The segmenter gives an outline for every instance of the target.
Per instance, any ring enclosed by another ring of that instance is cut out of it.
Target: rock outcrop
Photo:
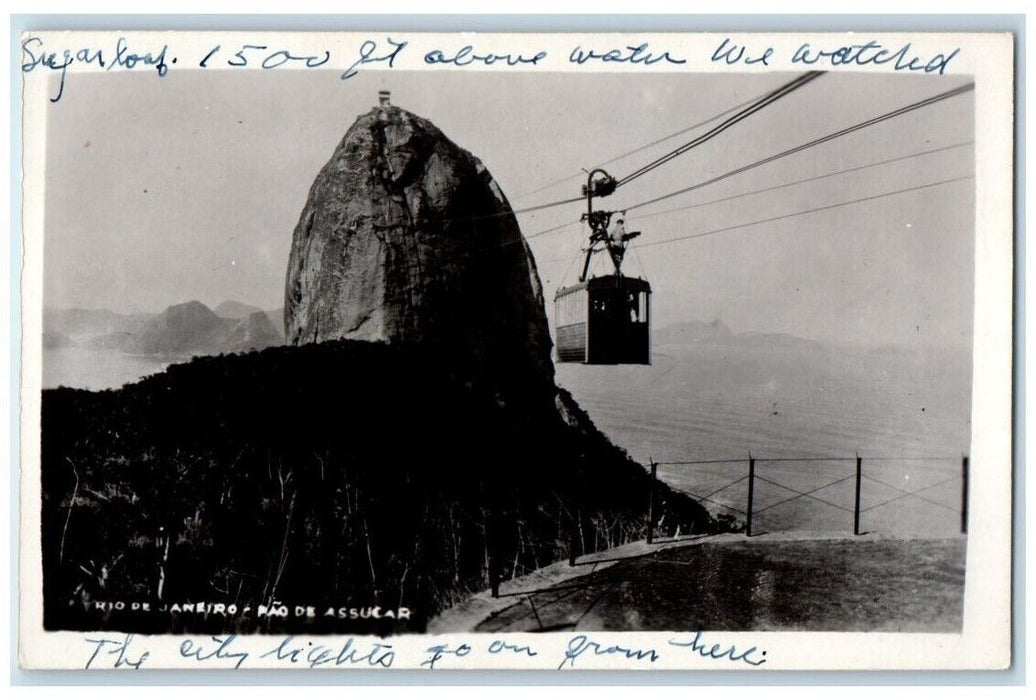
[[[358,117],[314,181],[294,233],[286,280],[285,309],[286,343],[295,345],[337,339],[397,342],[417,341],[455,348],[477,381],[504,384],[554,393],[551,345],[537,270],[507,199],[480,160],[453,143],[429,121],[395,107],[383,107]]]
[[[252,313],[236,322],[236,323],[222,340],[221,347],[229,352],[244,352],[261,349],[281,344],[282,338],[265,312],[260,310]]]

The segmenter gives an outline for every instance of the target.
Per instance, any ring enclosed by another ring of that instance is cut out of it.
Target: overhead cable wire
[[[973,82],[959,87],[878,116],[873,118],[728,172],[705,181],[655,198],[624,207],[622,211],[630,211],[692,191],[720,181],[868,127],[975,89]],[[563,205],[583,201],[585,197],[577,196],[522,208],[515,210],[455,220],[450,221],[473,221],[491,219],[532,212]],[[624,184],[646,172],[645,168],[658,167],[661,163],[656,160],[656,164],[649,164],[620,180],[618,184]],[[689,143],[663,157],[665,162],[685,152],[694,142]],[[795,90],[801,85],[793,81],[771,95],[778,93],[782,96],[788,93],[780,91],[796,84]],[[722,124],[703,136],[717,133]],[[801,80],[806,77],[814,74],[808,73],[796,80]]]
[[[459,218],[443,219],[440,221],[452,223],[463,223],[503,218],[514,215],[534,212],[566,204],[585,201],[583,196],[578,196],[565,199],[548,202],[518,209],[508,209],[489,214]]]
[[[807,183],[882,166],[964,147],[974,145],[974,139],[905,155],[839,170],[741,193],[720,198],[669,209],[638,215],[638,219],[646,219],[708,206]],[[539,231],[527,236],[526,240],[545,235],[580,222],[578,220]],[[626,212],[635,207],[631,207],[620,211]],[[702,182],[701,187],[706,185]]]
[[[622,211],[628,211],[644,207],[709,185],[806,150],[869,127],[973,90],[974,82],[962,86],[910,104],[837,131],[719,175],[702,182],[650,199],[624,207]]]
[[[910,104],[837,131],[727,172],[704,181],[663,195],[627,206],[620,211],[626,212],[637,209],[693,191],[786,157],[863,129],[973,90],[975,83],[969,83],[959,87]],[[567,200],[539,205],[514,212],[522,213],[582,200],[582,198],[573,198]],[[557,227],[533,234],[527,238],[539,236],[562,227]],[[640,243],[642,248],[659,242]],[[944,150],[964,145],[963,143],[949,146]],[[900,159],[928,154],[924,152],[913,156],[905,156]],[[874,167],[882,162],[860,167]],[[711,203],[726,201],[721,199]],[[684,209],[680,208],[671,211],[680,211]],[[702,235],[709,235],[714,232],[710,232]],[[758,190],[763,193],[768,190]],[[650,216],[662,214],[659,212]],[[765,223],[765,220],[755,223]],[[933,153],[940,149],[933,149]]]
[[[974,139],[941,147],[913,153],[884,160],[830,172],[806,178],[703,202],[695,203],[690,205],[637,215],[638,220],[650,218],[712,205],[764,193],[821,180],[837,176],[865,170],[889,164],[917,158],[974,144]]]
[[[566,228],[573,225],[581,223],[580,219],[579,220],[571,221],[525,236],[526,240],[531,239],[550,233]]]
[[[680,241],[698,238],[777,221],[880,199],[907,193],[919,191],[948,184],[974,179],[974,174],[952,178],[850,200],[753,221],[724,227],[693,234],[639,244],[641,248],[667,244]],[[564,261],[568,261],[567,257],[542,261],[542,264]],[[838,458],[823,458],[823,461],[833,461]],[[740,460],[729,460],[732,462]]]
[[[707,125],[753,103],[766,96],[770,91],[760,94],[725,110],[713,116],[643,145],[612,157],[595,165],[590,169],[602,168],[665,142],[689,132]],[[549,189],[579,177],[585,177],[585,170],[548,183],[537,188],[516,196],[515,200],[519,200]]]
[[[645,174],[697,146],[713,138],[727,129],[811,81],[823,75],[824,71],[810,71],[766,94],[704,134],[649,163],[618,181],[618,185],[622,185]],[[529,213],[566,204],[582,201],[585,197],[579,196],[526,207],[508,212],[503,212],[464,219],[464,221],[471,221],[496,218],[506,216],[510,213],[516,214]]]
[[[736,124],[824,74],[822,71],[810,71],[781,86],[738,112],[710,130],[636,170],[617,181],[617,185],[621,186],[644,175],[696,147],[710,140]]]
[[[960,177],[947,179],[912,187],[895,190],[837,203],[808,209],[746,223],[729,226],[689,235],[645,243],[641,243],[641,248],[665,244],[683,240],[694,239],[734,230],[809,214],[824,211],[912,192],[920,191],[947,184],[973,179],[974,174]]]

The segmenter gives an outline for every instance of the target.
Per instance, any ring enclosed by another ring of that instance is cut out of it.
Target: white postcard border
[[[928,57],[957,46],[964,48],[948,65],[945,72],[976,76],[976,229],[972,463],[996,466],[970,488],[970,511],[963,635],[855,633],[705,633],[719,643],[768,650],[766,669],[937,669],[1004,668],[1010,661],[1012,312],[1013,73],[1011,36],[1003,34],[915,34],[878,32],[865,35],[892,47],[909,41],[917,54]],[[87,634],[42,631],[42,571],[40,557],[39,419],[41,375],[44,161],[47,115],[55,81],[27,71],[24,80],[21,448],[20,663],[23,667],[83,668],[88,656]],[[862,35],[820,33],[730,35],[733,42],[774,47],[774,62],[734,68],[709,62],[709,55],[725,34],[550,34],[434,34],[404,31],[392,39],[409,41],[409,59],[446,46],[453,52],[467,43],[491,46],[494,53],[535,54],[542,46],[549,58],[532,65],[444,67],[401,58],[391,69],[382,62],[358,66],[363,70],[505,70],[538,71],[591,69],[566,63],[572,47],[646,42],[689,60],[686,64],[601,64],[592,70],[713,72],[718,71],[801,71],[809,68],[787,60],[803,42],[823,47],[861,41]],[[510,643],[534,645],[539,656],[527,659],[485,652],[492,635],[399,636],[385,641],[400,650],[393,668],[420,668],[432,644],[469,645],[474,651],[464,657],[444,657],[436,668],[557,669],[574,634],[558,633],[545,635],[506,635]],[[128,44],[175,46],[176,56],[199,56],[214,43],[241,44],[277,40],[299,55],[328,49],[341,58],[334,68],[345,72],[365,41],[380,39],[387,33],[345,34],[245,32],[125,33]],[[601,633],[590,635],[602,644],[660,651],[660,658],[652,663],[609,656],[580,656],[575,668],[676,669],[688,670],[725,668],[714,660],[673,653],[668,641],[688,633]],[[150,653],[147,668],[227,668],[226,664],[202,664],[179,653],[184,636],[137,637],[135,642]],[[115,32],[43,33],[36,35],[56,45],[112,46]],[[235,640],[252,652],[242,668],[283,668],[300,666],[256,657],[281,639],[256,636]],[[69,71],[62,99],[75,99],[76,70],[100,70],[96,65],[78,65]],[[887,65],[824,66],[840,71],[889,72]],[[327,637],[298,637],[297,641],[329,644]],[[328,89],[350,89],[330,78]],[[374,644],[371,638],[356,638],[356,644]],[[727,666],[732,670],[748,670],[748,666]]]

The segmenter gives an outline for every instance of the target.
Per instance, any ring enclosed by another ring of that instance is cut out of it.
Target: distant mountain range
[[[53,348],[76,346],[152,355],[200,355],[250,351],[283,344],[283,335],[279,329],[282,325],[283,312],[279,310],[267,311],[235,301],[222,302],[215,312],[198,300],[172,306],[157,314],[120,314],[107,310],[64,309],[47,309],[44,313],[44,347]]]
[[[806,348],[818,348],[823,346],[819,342],[783,333],[768,333],[748,332],[735,334],[719,318],[710,322],[692,321],[665,326],[652,331],[652,345],[687,346],[698,344],[725,344],[734,343],[740,345],[761,345]]]
[[[212,310],[198,300],[172,306],[157,314],[121,314],[105,309],[44,309],[44,347],[51,348],[77,346],[153,355],[190,355],[248,351],[283,344],[283,308],[264,310],[259,307],[231,300],[222,302]],[[689,347],[704,344],[734,344],[741,346],[800,348],[821,348],[822,343],[784,333],[735,333],[719,318],[710,322],[691,321],[663,326],[652,331],[652,346]]]
[[[262,311],[259,307],[235,301],[223,301],[212,310],[216,315],[222,318],[229,318],[238,319],[245,318],[254,313]]]

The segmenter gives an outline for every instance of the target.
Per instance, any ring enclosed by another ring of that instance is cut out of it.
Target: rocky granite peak
[[[397,107],[377,108],[357,118],[315,179],[294,232],[286,280],[285,303],[286,342],[295,345],[337,339],[428,343],[455,348],[473,372],[496,383],[506,376],[510,381],[554,390],[550,340],[539,277],[533,259],[506,197],[480,160],[458,146],[429,121]]]

